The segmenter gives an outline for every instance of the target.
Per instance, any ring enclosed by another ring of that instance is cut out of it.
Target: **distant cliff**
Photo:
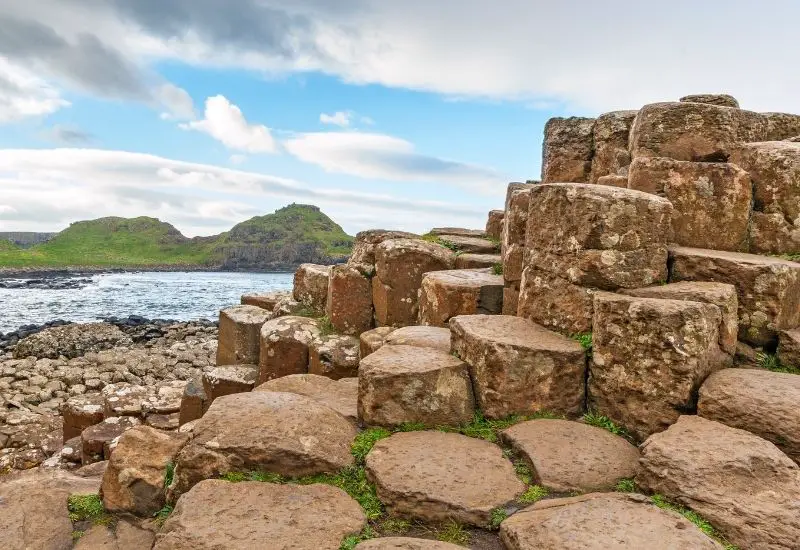
[[[21,248],[28,248],[48,241],[57,233],[29,232],[0,232],[0,240],[6,240]]]

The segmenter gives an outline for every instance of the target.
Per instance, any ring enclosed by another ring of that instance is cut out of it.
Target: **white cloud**
[[[50,114],[64,107],[68,107],[71,103],[61,98],[58,91],[29,71],[20,66],[14,65],[0,55],[0,123],[17,121],[25,118]]]
[[[174,119],[188,119],[190,120],[195,118],[195,110],[193,100],[187,91],[170,83],[165,83],[157,88],[156,93],[158,100],[168,109],[168,113],[162,113],[161,118]]]
[[[224,144],[227,148],[254,153],[272,153],[277,151],[276,143],[269,128],[263,125],[249,124],[239,108],[222,95],[206,98],[205,107],[205,118],[201,120],[188,122],[180,125],[181,128],[195,130],[206,133]]]
[[[334,125],[342,127],[346,127],[350,126],[351,122],[352,113],[348,111],[338,111],[331,115],[325,113],[321,113],[319,119],[321,123],[325,124]]]

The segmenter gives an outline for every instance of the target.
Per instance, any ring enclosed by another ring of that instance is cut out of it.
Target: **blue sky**
[[[746,109],[800,111],[800,75],[794,68],[795,22],[800,10],[791,2],[766,2],[754,11],[749,2],[709,2],[701,6],[678,0],[666,11],[661,3],[622,1],[598,5],[587,0],[561,2],[462,0],[387,2],[375,0],[326,1],[223,0],[7,0],[0,5],[0,230],[59,230],[76,220],[112,215],[151,215],[172,223],[188,235],[217,233],[250,216],[267,213],[291,202],[315,203],[351,233],[376,226],[419,231],[442,225],[483,226],[488,210],[501,207],[507,182],[539,177],[543,125],[552,116],[588,115],[677,98],[690,93],[723,92],[735,94]]]

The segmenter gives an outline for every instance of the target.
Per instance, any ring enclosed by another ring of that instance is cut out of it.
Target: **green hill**
[[[68,266],[131,267],[181,266],[247,270],[290,269],[302,262],[332,263],[349,254],[353,239],[316,207],[292,204],[268,215],[253,218],[237,225],[228,232],[212,237],[187,238],[171,225],[154,218],[142,217],[129,219],[112,217],[74,223],[47,242],[24,250],[7,241],[0,241],[0,267],[64,267]]]

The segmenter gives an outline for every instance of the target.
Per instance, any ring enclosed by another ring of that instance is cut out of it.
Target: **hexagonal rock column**
[[[393,327],[378,327],[365,332],[364,332],[359,336],[360,344],[360,356],[362,359],[377,350],[384,345],[386,337],[397,329]]]
[[[760,369],[725,369],[710,376],[700,388],[698,406],[698,415],[730,426],[748,431],[772,442],[796,462],[800,463],[800,410],[797,405],[800,401],[800,376],[792,374],[767,371]]]
[[[593,148],[591,178],[591,183],[598,183],[600,178],[604,176],[614,176],[629,165],[631,161],[628,149],[629,133],[637,111],[614,111],[599,116],[596,120],[593,132]]]
[[[308,373],[309,357],[309,345],[320,336],[319,321],[304,317],[288,316],[269,321],[264,324],[260,333],[260,355],[258,383],[292,374]]]
[[[367,476],[376,486],[378,496],[391,514],[426,521],[442,521],[450,519],[463,523],[484,527],[489,525],[492,510],[506,505],[525,490],[525,485],[516,477],[513,466],[504,456],[500,447],[486,441],[457,434],[434,431],[397,433],[375,444],[366,459]]]
[[[134,417],[126,416],[124,417],[112,417],[104,419],[103,421],[87,428],[81,433],[81,464],[86,465],[104,460],[108,460],[112,454],[112,450],[111,445],[112,441],[121,435],[126,431],[141,424],[141,421]]]
[[[680,98],[680,102],[702,103],[726,107],[740,108],[740,106],[737,100],[733,96],[726,94],[695,94],[693,95],[688,95]]]
[[[574,334],[592,332],[593,298],[595,290],[576,285],[561,277],[555,276],[548,271],[529,266],[525,269],[518,298],[519,302],[515,314],[527,319],[534,320],[543,327],[566,334]],[[505,293],[504,300],[509,296]]]
[[[727,353],[733,355],[736,350],[738,327],[738,301],[736,289],[733,285],[723,283],[685,281],[638,289],[621,290],[619,294],[648,298],[680,300],[701,302],[715,305],[720,309],[721,321],[719,328],[719,340],[720,348]]]
[[[502,235],[504,215],[505,215],[504,210],[491,210],[488,215],[485,234],[490,238],[496,240],[500,240]]]
[[[241,296],[241,304],[259,307],[268,311],[273,311],[278,302],[286,298],[291,297],[291,291],[277,291],[263,294],[246,294]]]
[[[352,423],[330,408],[310,398],[292,393],[256,391],[220,397],[212,403],[205,415],[197,421],[193,431],[194,437],[181,451],[177,458],[174,480],[169,490],[172,501],[203,479],[219,476],[230,471],[265,471],[295,477],[337,471],[354,461],[349,448],[356,433]]]
[[[492,268],[498,265],[502,265],[502,256],[499,254],[478,254],[469,253],[465,254],[461,254],[456,257],[455,264],[455,269],[469,269]]]
[[[420,423],[430,426],[446,425],[455,426],[469,421],[473,416],[475,407],[468,367],[465,363],[449,354],[438,350],[404,345],[387,345],[362,360],[359,370],[359,392],[358,403],[359,417],[366,425],[394,427],[407,423]]]
[[[436,236],[458,236],[485,239],[487,236],[484,230],[480,229],[474,229],[450,227],[438,227],[430,230],[429,234]]]
[[[168,434],[147,426],[138,426],[125,432],[120,438],[110,459],[102,480],[101,493],[104,508],[110,512],[131,514],[143,517],[150,517],[165,505],[164,488],[166,469],[189,439],[188,434],[174,433]]]
[[[209,402],[207,396],[203,387],[202,380],[195,379],[188,382],[184,389],[180,404],[179,423],[180,426],[192,421],[200,418],[207,409]]]
[[[305,263],[300,265],[295,272],[293,286],[293,296],[295,300],[303,304],[313,310],[321,313],[325,311],[328,292],[328,283],[331,266],[313,264],[309,263]]]
[[[583,408],[585,393],[586,356],[581,346],[576,342],[519,317],[472,315],[455,317],[450,322],[453,351],[469,365],[479,407],[488,418],[501,418],[514,414],[527,414],[543,411],[572,415],[579,414]]]
[[[333,334],[315,339],[309,344],[309,373],[324,376],[333,379],[337,379],[358,376],[358,372],[360,356],[360,343],[358,338],[351,336]]]
[[[337,549],[345,537],[359,533],[366,523],[364,514],[357,502],[340,489],[325,484],[300,485],[253,482],[232,483],[220,480],[207,480],[199,483],[178,501],[174,511],[159,532],[153,550],[173,550],[189,548],[200,550],[224,548],[228,550],[251,550],[255,548],[291,548],[299,550]]]
[[[375,250],[376,260],[376,275],[372,280],[373,300],[377,325],[404,326],[416,324],[418,312],[418,293],[423,276],[426,272],[452,269],[456,258],[453,252],[440,245],[420,240],[400,239],[383,241]]]
[[[259,307],[243,305],[228,308],[221,310],[219,316],[219,328],[218,345],[216,361],[217,365],[240,364],[259,364],[259,333],[262,325],[272,317],[271,313]]]
[[[256,387],[254,391],[265,391],[294,393],[308,397],[329,407],[353,422],[357,422],[358,378],[344,378],[337,380],[333,380],[327,377],[311,374],[295,374],[269,381]]]
[[[202,377],[202,382],[205,394],[209,404],[219,397],[226,395],[251,391],[255,384],[259,374],[259,367],[256,365],[236,365],[234,366],[217,367],[209,371],[204,373]]]
[[[502,276],[493,274],[490,269],[475,269],[471,270],[450,270],[427,273],[423,277],[419,293],[419,321],[421,325],[444,327],[448,325],[450,318],[459,315],[484,314],[501,314],[502,310],[504,282]]]
[[[591,174],[593,149],[593,135],[595,123],[595,119],[578,117],[548,119],[544,131],[542,173],[543,183],[560,182],[589,182]]]
[[[415,239],[420,237],[412,233],[379,229],[374,229],[360,232],[356,235],[353,246],[352,252],[347,264],[353,266],[362,265],[374,267],[376,260],[375,250],[378,245],[387,240],[394,239]]]
[[[772,444],[754,434],[695,416],[681,416],[678,422],[665,431],[651,436],[642,446],[642,457],[636,483],[649,492],[659,493],[694,510],[718,529],[733,544],[741,548],[776,550],[795,548],[800,537],[800,518],[795,510],[800,497],[800,468]]]
[[[658,194],[665,197],[672,202],[674,209],[672,220],[674,242],[683,246],[723,250],[746,251],[749,245],[748,231],[752,198],[752,186],[749,174],[733,163],[709,163],[678,161],[662,157],[636,159],[630,167],[628,188]]]
[[[450,336],[450,330],[447,328],[424,326],[410,326],[397,329],[385,337],[385,345],[404,345],[436,349],[449,354],[451,349]]]
[[[331,267],[326,308],[326,312],[333,327],[341,334],[358,335],[370,329],[374,322],[372,295],[372,284],[369,276],[365,275],[361,269],[348,265],[339,265]]]
[[[503,306],[503,314],[510,315],[516,315],[521,280],[522,276],[525,240],[530,195],[529,191],[533,184],[510,183],[507,189],[504,224],[501,240],[501,250],[503,270],[503,277],[505,282]]]
[[[594,299],[593,359],[590,369],[588,389],[590,406],[622,426],[639,439],[644,439],[651,434],[665,429],[677,420],[682,411],[694,410],[697,390],[708,375],[722,367],[718,350],[719,327],[721,318],[718,307],[698,302],[631,297],[609,293],[598,293]]]
[[[444,234],[439,237],[442,241],[448,245],[448,248],[455,248],[459,251],[464,253],[483,254],[490,254],[499,252],[499,246],[497,242],[485,238],[456,235],[452,235]]]
[[[107,419],[108,417],[129,416],[141,416],[143,411],[142,405],[150,392],[149,388],[142,386],[130,384],[125,382],[106,385],[101,391],[104,401],[104,415]]]
[[[552,499],[540,501],[505,520],[500,526],[500,537],[507,550],[575,550],[611,548],[618,550],[671,550],[676,549],[709,550],[722,550],[722,546],[706,535],[696,526],[675,512],[659,508],[643,495],[633,494],[596,493],[576,497]]]
[[[67,400],[62,408],[61,412],[63,416],[63,442],[81,435],[83,430],[102,421],[104,417],[104,406],[105,400],[103,396],[98,394],[85,395],[72,397]]]
[[[501,435],[503,440],[514,448],[530,464],[537,483],[557,492],[585,492],[611,490],[622,478],[631,478],[635,475],[639,456],[639,450],[626,440],[603,429],[578,422],[552,419],[541,419],[519,423],[503,431]]]
[[[782,365],[791,366],[800,369],[800,329],[794,329],[796,330],[782,331],[779,336],[779,345],[777,351],[777,356]]]
[[[628,176],[626,175],[623,176],[619,175],[605,175],[607,176],[602,176],[597,180],[596,184],[600,185],[604,185],[623,188],[628,188]]]
[[[778,258],[739,253],[680,247],[670,248],[671,263],[671,281],[713,281],[735,285],[738,294],[739,322],[739,340],[758,346],[775,344],[779,331],[792,329],[800,326],[800,263],[792,262]]]

